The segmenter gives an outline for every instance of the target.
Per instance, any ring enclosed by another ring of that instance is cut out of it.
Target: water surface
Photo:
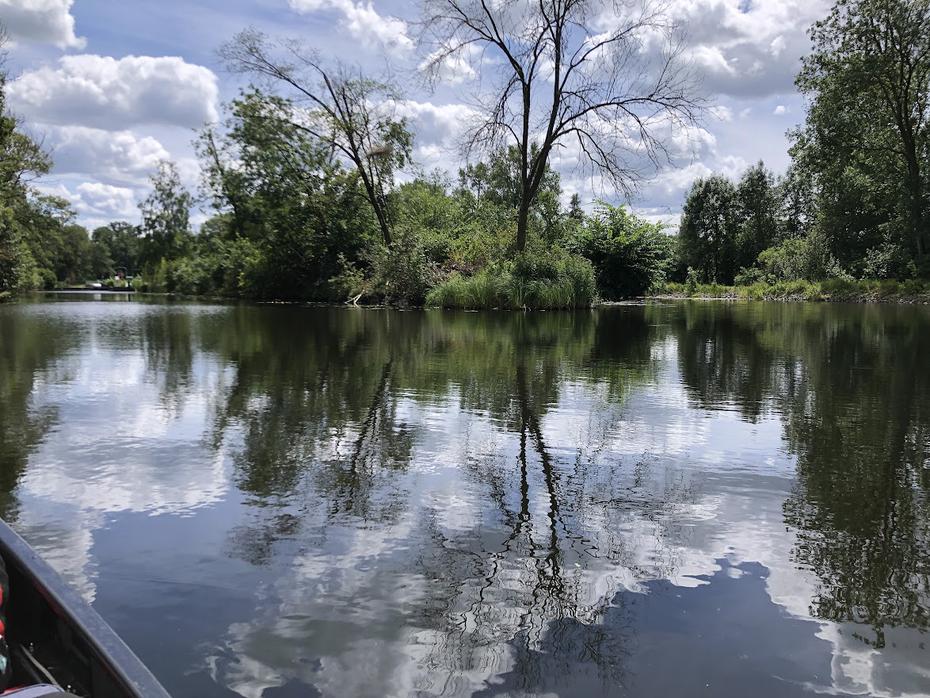
[[[457,313],[171,303],[121,296],[73,295],[0,306],[0,512],[100,611],[176,696],[677,696],[930,695],[930,504],[930,309],[924,307],[693,303],[615,307],[580,313]]]

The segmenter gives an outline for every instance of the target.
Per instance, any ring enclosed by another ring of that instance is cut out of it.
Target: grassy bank
[[[595,302],[597,294],[594,270],[587,260],[575,255],[554,255],[550,257],[522,255],[512,262],[502,266],[490,266],[471,276],[455,274],[429,291],[426,297],[426,306],[456,309],[527,309],[536,310],[581,308],[590,307]]]
[[[659,288],[653,295],[657,297],[793,301],[930,303],[930,282],[915,280],[904,281],[886,280],[854,280],[832,279],[820,282],[796,280],[771,283],[759,283],[743,286],[727,286],[716,284],[690,284],[668,283]]]

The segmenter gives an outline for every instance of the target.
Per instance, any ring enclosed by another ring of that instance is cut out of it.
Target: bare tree
[[[409,163],[412,140],[403,119],[396,118],[393,110],[397,97],[391,86],[338,64],[331,68],[324,66],[315,53],[302,47],[297,41],[274,43],[258,30],[249,29],[239,33],[219,51],[230,70],[262,77],[285,89],[293,104],[303,108],[290,116],[296,126],[329,146],[334,154],[346,160],[357,171],[374,212],[385,244],[392,243],[391,226],[387,204],[387,194],[393,184],[394,172]]]
[[[450,66],[467,66],[480,76],[479,119],[467,135],[466,151],[495,149],[510,143],[521,152],[521,199],[518,211],[516,249],[525,249],[529,209],[541,185],[548,160],[555,148],[577,142],[579,161],[627,196],[641,179],[669,156],[667,141],[675,129],[693,124],[702,105],[675,39],[675,29],[655,0],[643,0],[636,5],[620,0],[423,0],[420,47],[429,53],[423,65],[429,79],[439,80]]]

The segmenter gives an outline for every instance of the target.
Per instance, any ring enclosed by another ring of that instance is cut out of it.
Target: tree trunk
[[[376,213],[378,220],[379,226],[385,245],[390,247],[392,240],[392,238],[389,226],[386,219],[386,214],[381,210],[376,208]]]
[[[524,251],[526,246],[528,226],[529,209],[530,205],[528,197],[522,196],[518,212],[517,229],[517,234],[515,246],[515,250],[519,253]]]
[[[362,178],[366,193],[368,199],[376,216],[381,234],[385,245],[390,246],[392,239],[390,228],[387,217],[387,212],[382,198],[378,196],[373,183],[364,170],[359,158],[356,163]]]

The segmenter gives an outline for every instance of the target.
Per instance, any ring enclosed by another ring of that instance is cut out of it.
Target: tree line
[[[672,135],[698,124],[706,103],[661,6],[645,3],[636,13],[618,11],[615,29],[600,32],[592,24],[590,0],[547,0],[528,9],[509,2],[493,6],[474,0],[424,0],[420,24],[424,75],[441,82],[449,65],[467,66],[484,79],[462,146],[468,162],[455,174],[421,171],[413,160],[415,135],[404,115],[404,95],[396,84],[322,58],[299,41],[278,42],[252,29],[241,32],[218,52],[227,67],[253,81],[226,107],[223,123],[205,126],[195,140],[203,181],[196,192],[186,190],[174,164],[163,163],[153,177],[151,194],[140,204],[140,225],[116,222],[87,233],[66,201],[37,193],[30,180],[49,171],[52,161],[4,108],[0,140],[0,294],[98,279],[143,290],[276,300],[380,302],[468,307],[573,307],[655,291],[667,283],[752,284],[794,280],[917,279],[929,276],[930,224],[928,106],[930,79],[930,0],[838,0],[828,16],[811,28],[812,52],[805,58],[796,84],[810,105],[805,122],[790,134],[792,164],[779,179],[760,162],[734,182],[719,174],[700,180],[689,190],[678,234],[603,202],[584,207],[577,193],[566,206],[559,176],[550,163],[553,151],[571,148],[580,167],[626,196],[669,161]],[[213,213],[195,233],[190,213],[197,203]]]
[[[811,28],[812,52],[805,57],[795,84],[809,104],[805,123],[789,133],[791,165],[777,183],[761,164],[749,170],[737,185],[718,175],[696,182],[687,197],[679,240],[681,250],[679,276],[691,276],[696,282],[725,284],[783,280],[868,279],[926,279],[930,274],[930,8],[926,0],[838,0],[828,15]]]

